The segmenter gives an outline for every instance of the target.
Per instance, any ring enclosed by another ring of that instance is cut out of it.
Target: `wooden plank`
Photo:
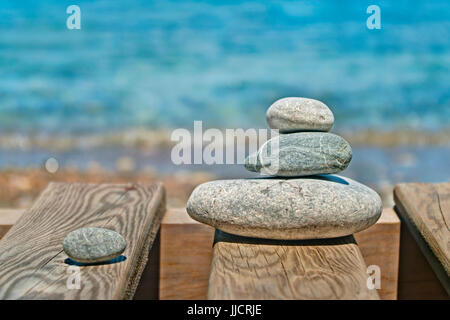
[[[163,219],[161,226],[161,250],[160,273],[160,288],[159,295],[160,299],[195,299],[199,300],[206,299],[206,295],[214,234],[214,228],[191,219],[184,208],[179,209],[168,209]]]
[[[400,220],[392,208],[385,208],[380,218],[375,225],[354,235],[356,241],[367,266],[375,265],[380,267],[381,275],[381,287],[378,292],[382,300],[393,300],[397,299],[398,293],[398,273],[399,263],[400,241]]]
[[[450,183],[431,184],[419,183],[397,184],[394,189],[394,199],[399,213],[403,223],[407,226],[410,233],[448,294],[450,296],[450,231],[449,227],[450,223]]]
[[[76,184],[52,183],[42,193],[35,203],[16,223],[0,242],[0,299],[127,299],[132,297],[147,262],[147,255],[159,228],[165,206],[164,189],[159,183],[145,185],[135,184]],[[123,235],[127,242],[127,247],[124,253],[126,260],[118,263],[80,267],[81,284],[80,289],[68,289],[66,285],[69,276],[68,271],[69,265],[65,263],[67,257],[62,249],[62,241],[69,232],[77,228],[91,226],[111,228]]]
[[[24,213],[25,209],[0,209],[0,239],[2,238],[19,219],[22,215]]]
[[[352,236],[333,239],[293,241],[283,241],[256,239],[235,236],[216,230],[207,298],[212,299],[379,299],[377,291],[368,289],[366,267],[359,249]]]

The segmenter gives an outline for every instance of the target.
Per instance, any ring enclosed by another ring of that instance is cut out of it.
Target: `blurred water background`
[[[118,158],[130,157],[137,171],[149,165],[158,171],[205,170],[224,176],[245,174],[241,167],[177,167],[171,164],[168,151],[160,148],[156,151],[130,148],[126,139],[115,146],[85,143],[90,135],[97,137],[113,133],[128,138],[130,133],[142,129],[147,140],[160,139],[155,132],[170,132],[171,128],[185,127],[191,130],[194,120],[203,120],[204,127],[237,128],[265,128],[265,111],[272,102],[284,96],[311,97],[325,102],[335,114],[334,132],[345,132],[356,138],[363,132],[369,138],[380,132],[390,132],[378,143],[360,141],[354,148],[354,158],[346,174],[374,186],[402,181],[441,181],[450,179],[450,144],[448,140],[450,124],[450,0],[378,1],[253,1],[219,0],[206,1],[84,0],[71,1],[59,0],[0,0],[0,169],[40,167],[49,156],[55,156],[61,165],[84,169],[94,162],[113,171]],[[68,30],[66,8],[73,3],[81,7],[81,30]],[[381,30],[368,30],[366,7],[376,3],[381,9]],[[58,149],[55,137],[76,141]],[[411,133],[414,138],[397,139]],[[432,139],[421,139],[431,134]]]

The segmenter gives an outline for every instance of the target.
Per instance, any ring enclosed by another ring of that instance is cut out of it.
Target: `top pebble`
[[[278,100],[271,105],[267,111],[266,117],[269,127],[273,129],[278,129],[282,133],[289,133],[305,131],[317,131],[328,132],[332,128],[334,121],[334,116],[330,109],[323,103],[317,100],[297,97],[290,97]]]

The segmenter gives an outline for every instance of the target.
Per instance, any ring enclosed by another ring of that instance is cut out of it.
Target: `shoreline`
[[[114,148],[100,148],[56,153],[44,150],[10,151],[0,150],[0,184],[3,190],[0,194],[0,207],[27,207],[44,187],[51,181],[80,182],[109,182],[162,181],[168,189],[168,204],[175,206],[183,206],[194,187],[200,183],[217,179],[254,178],[260,175],[248,171],[241,165],[174,165],[170,159],[170,149],[166,148],[151,151]],[[389,148],[369,147],[353,147],[353,158],[348,168],[337,174],[353,179],[370,187],[379,193],[385,206],[393,206],[392,190],[394,185],[401,182],[435,182],[450,181],[450,168],[446,160],[450,157],[450,147],[433,146],[429,147],[417,146],[412,147],[404,146]],[[46,170],[45,163],[49,157],[55,157],[59,163],[55,174]]]
[[[50,181],[81,182],[128,182],[161,180],[168,189],[168,205],[183,206],[196,185],[214,179],[249,178],[259,176],[246,170],[242,165],[175,165],[171,160],[171,147],[177,143],[170,141],[170,130],[159,130],[137,129],[114,133],[71,136],[29,135],[10,134],[0,135],[0,183],[4,191],[0,195],[0,207],[27,207]],[[393,206],[392,189],[395,184],[401,182],[435,182],[450,181],[450,168],[446,160],[450,157],[450,130],[435,132],[403,130],[381,132],[369,130],[354,132],[333,132],[343,136],[352,145],[353,158],[348,168],[340,174],[365,184],[377,191],[381,196],[385,206]],[[59,168],[53,175],[45,170],[45,162],[51,157],[57,159]]]
[[[102,147],[117,148],[146,149],[169,148],[173,147],[177,142],[171,140],[171,136],[172,130],[168,129],[162,130],[153,130],[145,128],[139,128],[115,132],[95,133],[83,133],[75,135],[53,133],[4,133],[0,134],[0,149],[11,150],[20,150],[43,149],[53,151],[64,151],[82,149],[82,150]],[[348,130],[332,131],[330,132],[340,135],[346,139],[352,147],[357,146],[366,146],[387,148],[399,146],[450,146],[450,128],[445,128],[438,131],[404,129],[379,131],[381,130],[372,129],[352,131]],[[221,132],[226,131],[221,128]]]
[[[71,168],[66,168],[54,173],[50,173],[42,169],[29,168],[20,170],[14,169],[0,170],[0,182],[3,192],[0,193],[0,208],[29,208],[40,194],[50,182],[85,183],[142,183],[160,181],[165,187],[167,194],[167,207],[184,207],[190,195],[196,186],[202,183],[219,179],[228,179],[234,177],[220,177],[205,171],[188,172],[184,171],[168,175],[162,175],[152,172],[108,172],[99,168],[82,171]],[[388,207],[393,205],[393,198],[392,196],[393,184],[385,184],[383,185],[368,185],[380,195],[384,207]],[[241,177],[242,178],[251,178],[251,176]]]

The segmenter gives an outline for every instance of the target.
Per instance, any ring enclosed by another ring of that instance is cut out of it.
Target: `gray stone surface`
[[[126,240],[118,233],[112,230],[101,228],[90,227],[86,228],[80,228],[69,233],[63,241],[63,248],[66,254],[72,259],[78,262],[85,263],[96,263],[105,262],[121,255],[124,251],[126,247]]]
[[[382,210],[381,199],[375,191],[351,179],[333,175],[318,176],[298,179],[261,178],[253,179],[221,180],[208,182],[198,186],[193,192],[188,200],[187,211],[192,218],[226,232],[243,236],[284,240],[329,238],[348,235],[368,228],[378,220]]]
[[[317,100],[297,97],[289,97],[278,100],[271,105],[267,111],[266,118],[268,125],[273,129],[278,129],[282,133],[305,131],[328,131],[332,128],[334,121],[334,116],[330,109],[323,103]]]
[[[253,154],[246,159],[245,167],[250,171],[258,172],[281,177],[305,176],[309,175],[337,173],[345,169],[350,163],[352,156],[352,149],[346,140],[341,137],[331,133],[315,132],[300,132],[302,133],[283,134],[271,139],[261,147],[257,154]]]

